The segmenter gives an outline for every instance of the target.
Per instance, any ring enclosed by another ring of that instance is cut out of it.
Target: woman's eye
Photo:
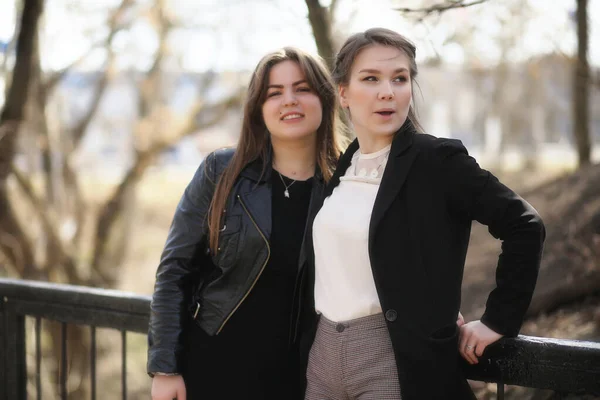
[[[364,78],[363,81],[376,82],[377,80],[378,79],[374,76],[368,76]]]
[[[273,97],[280,94],[280,92],[276,91],[275,92],[271,92],[267,94],[267,98]]]
[[[407,82],[408,80],[409,79],[405,76],[402,76],[395,78],[394,81],[401,82]]]
[[[311,89],[308,87],[299,87],[298,90],[300,92],[311,92]]]

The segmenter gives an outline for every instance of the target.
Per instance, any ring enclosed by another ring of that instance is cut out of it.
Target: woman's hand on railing
[[[153,400],[186,400],[186,390],[184,381],[181,375],[155,375],[152,381],[151,396]]]
[[[465,324],[465,322],[464,318],[461,312],[459,311],[456,323],[459,329],[461,327]]]
[[[477,358],[482,356],[484,351],[487,346],[499,340],[502,336],[489,328],[479,320],[463,324],[464,325],[460,326],[459,339],[459,352],[465,360],[471,364],[476,364],[479,362]]]

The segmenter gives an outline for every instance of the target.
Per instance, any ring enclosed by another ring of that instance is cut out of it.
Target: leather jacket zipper
[[[241,305],[247,297],[254,287],[256,283],[262,274],[270,258],[271,251],[269,243],[267,239],[263,233],[260,229],[257,224],[239,195],[237,195],[238,200],[256,228],[264,240],[266,244],[268,252],[267,257],[258,274],[252,283],[252,284],[241,300],[238,303],[235,308],[231,311],[227,317],[223,322],[216,333],[218,335],[231,317],[237,310]]]

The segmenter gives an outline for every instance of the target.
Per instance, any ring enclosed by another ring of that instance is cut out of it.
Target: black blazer
[[[374,205],[369,230],[369,254],[375,283],[395,352],[403,400],[420,399],[470,399],[474,397],[459,367],[457,316],[460,308],[462,279],[472,220],[487,225],[492,236],[503,241],[496,272],[497,285],[489,296],[482,322],[495,331],[508,336],[517,336],[534,290],[545,236],[545,228],[535,209],[491,174],[480,167],[459,140],[445,139],[417,133],[408,120],[396,135]],[[331,194],[350,165],[352,157],[359,147],[355,139],[340,160],[337,169],[325,191],[325,197]],[[313,303],[308,305],[306,351],[314,336],[314,270],[309,270],[306,289]]]

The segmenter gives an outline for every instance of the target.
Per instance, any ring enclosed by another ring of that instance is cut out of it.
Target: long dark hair
[[[208,225],[209,229],[209,244],[212,252],[216,254],[218,247],[218,235],[221,223],[222,213],[236,179],[247,164],[257,159],[267,162],[271,148],[268,132],[262,114],[262,106],[266,99],[270,71],[276,64],[289,60],[297,63],[304,74],[309,85],[319,97],[322,105],[322,121],[317,131],[316,145],[317,157],[316,161],[326,182],[332,175],[338,158],[342,150],[342,139],[338,131],[337,99],[335,85],[324,63],[320,58],[293,47],[286,47],[265,56],[258,64],[251,77],[244,106],[244,112],[240,138],[233,157],[218,181],[209,211]]]

